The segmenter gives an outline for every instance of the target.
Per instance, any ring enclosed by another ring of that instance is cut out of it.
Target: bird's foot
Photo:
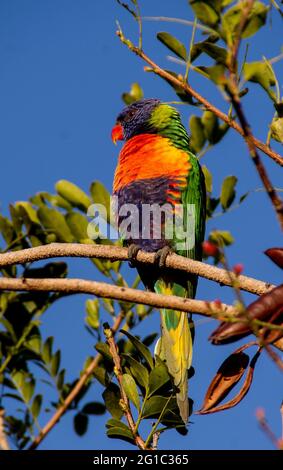
[[[162,248],[158,250],[155,254],[154,262],[161,268],[164,268],[166,265],[166,260],[168,255],[172,254],[172,249],[167,245]]]
[[[129,245],[128,249],[128,253],[129,265],[131,268],[135,268],[136,266],[136,261],[137,255],[140,250],[140,247],[137,245],[133,243]]]

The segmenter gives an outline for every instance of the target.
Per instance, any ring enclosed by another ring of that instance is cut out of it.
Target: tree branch
[[[181,79],[174,76],[159,66],[140,49],[132,44],[129,40],[125,38],[121,30],[117,30],[117,35],[121,41],[125,45],[138,56],[150,65],[150,66],[156,74],[183,90],[187,95],[191,96],[204,105],[206,109],[213,112],[219,118],[244,137],[244,132],[241,126],[235,121],[233,119],[217,108],[188,84]],[[269,146],[252,136],[252,140],[255,147],[259,149],[275,161],[279,165],[283,166],[283,157],[279,154],[271,149]]]
[[[245,140],[251,157],[261,180],[275,210],[282,230],[283,230],[283,202],[275,190],[271,182],[257,150],[253,135],[249,124],[244,113],[241,102],[239,92],[237,73],[237,57],[240,46],[242,34],[248,21],[250,13],[254,4],[254,0],[247,0],[243,11],[236,38],[230,49],[230,59],[228,64],[229,68],[229,81],[227,84],[226,88],[231,100],[231,102],[236,113],[242,128],[243,136]]]
[[[114,364],[114,371],[118,381],[123,404],[123,411],[126,418],[136,444],[139,449],[144,450],[148,449],[144,441],[139,434],[134,420],[132,415],[129,401],[124,389],[123,384],[123,374],[120,357],[119,355],[117,346],[114,339],[113,333],[108,324],[106,322],[104,325],[104,331],[109,347],[110,353],[112,357]]]
[[[0,268],[15,264],[23,264],[56,257],[72,257],[91,258],[108,259],[114,261],[124,261],[128,260],[128,252],[126,248],[110,245],[96,245],[69,243],[53,243],[51,244],[0,254]],[[218,283],[221,285],[232,286],[231,279],[242,290],[259,295],[262,295],[275,286],[269,283],[249,277],[241,275],[237,276],[232,272],[228,272],[224,269],[219,268],[202,262],[190,259],[174,254],[169,254],[164,265],[168,268],[191,273]],[[137,257],[137,262],[148,264],[154,264],[155,260],[154,253],[150,253],[139,251]]]
[[[94,295],[98,297],[108,298],[126,302],[142,304],[158,308],[168,308],[180,311],[201,314],[199,315],[211,316],[213,312],[221,317],[224,315],[234,315],[238,313],[237,309],[231,306],[217,302],[210,302],[174,296],[168,296],[126,287],[121,287],[101,282],[79,279],[58,279],[50,278],[46,279],[16,278],[6,278],[2,277],[0,280],[0,290],[19,291],[61,292],[77,294],[82,293]]]
[[[63,403],[56,411],[49,421],[44,427],[41,432],[33,441],[28,450],[35,450],[42,441],[53,428],[65,413],[73,401],[80,392],[88,380],[91,376],[93,372],[98,365],[103,356],[99,353],[98,353],[80,377],[80,378]],[[112,327],[112,332],[114,336],[119,329],[125,315],[122,310],[119,315],[115,319],[114,323]]]

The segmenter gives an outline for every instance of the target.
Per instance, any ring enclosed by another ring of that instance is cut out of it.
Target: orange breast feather
[[[191,166],[188,153],[173,146],[168,138],[151,134],[144,134],[133,137],[125,143],[120,153],[117,167],[115,172],[113,188],[115,192],[131,183],[135,181],[161,177],[167,177],[171,179],[178,179],[180,183],[185,185]]]

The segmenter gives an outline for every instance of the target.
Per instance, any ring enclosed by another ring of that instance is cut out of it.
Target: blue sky
[[[110,191],[118,152],[110,140],[110,131],[122,106],[121,93],[128,90],[132,82],[138,81],[143,88],[146,97],[156,97],[166,101],[176,98],[167,84],[152,75],[143,72],[143,63],[122,46],[115,35],[115,22],[118,18],[125,33],[133,39],[137,37],[136,26],[130,17],[112,0],[101,2],[97,0],[0,0],[0,130],[1,177],[0,194],[1,210],[6,214],[9,202],[26,199],[39,190],[54,191],[54,183],[63,178],[72,181],[87,191],[93,179],[100,179]],[[249,394],[241,404],[233,410],[209,416],[193,416],[189,434],[183,438],[173,431],[166,434],[160,442],[160,449],[270,449],[271,444],[258,428],[254,413],[257,407],[264,407],[273,430],[278,436],[280,432],[280,405],[282,398],[282,378],[276,367],[264,353],[257,366],[253,385]],[[212,220],[208,223],[208,231],[215,228],[230,230],[237,241],[228,251],[229,263],[243,262],[247,275],[278,283],[282,280],[282,274],[262,253],[265,248],[282,244],[281,236],[271,205],[262,191],[250,195],[238,210]],[[85,295],[62,301],[50,309],[44,317],[43,336],[56,335],[57,344],[63,351],[63,360],[70,379],[76,376],[86,356],[93,353],[93,344],[83,325]],[[221,144],[205,155],[203,161],[214,175],[214,189],[217,196],[224,177],[232,173],[239,178],[238,191],[240,195],[261,185],[242,139],[231,130]],[[235,346],[211,346],[206,339],[215,325],[198,317],[193,361],[196,373],[190,384],[190,393],[195,401],[196,409],[200,406],[209,382],[222,361]],[[120,449],[129,447],[127,443],[106,439],[104,431],[105,416],[92,418],[87,435],[80,439],[72,430],[72,413],[68,413],[42,444],[41,449]],[[144,49],[163,66],[181,73],[182,68],[166,60],[167,50],[154,39],[157,31],[169,31],[188,44],[192,30],[186,26],[164,23],[144,22]],[[245,97],[244,104],[255,134],[264,141],[273,112],[272,105],[262,90],[251,84],[249,94]],[[273,12],[271,29],[269,25],[258,33],[256,43],[250,46],[248,60],[261,60],[263,55],[270,58],[281,53],[282,21]],[[186,0],[171,1],[167,0],[141,0],[142,15],[172,16],[192,19],[192,13]],[[200,280],[197,298],[211,300],[219,297],[226,302],[233,302],[233,293],[228,289]],[[220,93],[203,78],[191,73],[191,84],[224,111],[228,107]],[[76,260],[70,263],[70,275],[74,277],[97,278],[96,273],[87,261]],[[279,167],[263,154],[263,160],[275,186],[283,186]],[[143,335],[158,329],[158,312],[136,332]],[[190,115],[196,112],[194,108],[179,106],[186,126]],[[278,62],[275,69],[282,84],[282,63]],[[93,389],[93,398],[98,398],[102,390],[98,387]],[[248,301],[253,296],[245,296]]]

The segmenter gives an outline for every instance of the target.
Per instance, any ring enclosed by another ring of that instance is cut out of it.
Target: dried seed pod
[[[268,322],[275,315],[277,316],[281,311],[283,304],[283,284],[262,295],[259,299],[258,299],[247,307],[246,311],[235,317],[236,321],[232,323],[222,322],[218,328],[212,333],[209,339],[210,339],[214,345],[230,343],[248,335],[253,331],[251,327],[251,321],[255,319]]]

